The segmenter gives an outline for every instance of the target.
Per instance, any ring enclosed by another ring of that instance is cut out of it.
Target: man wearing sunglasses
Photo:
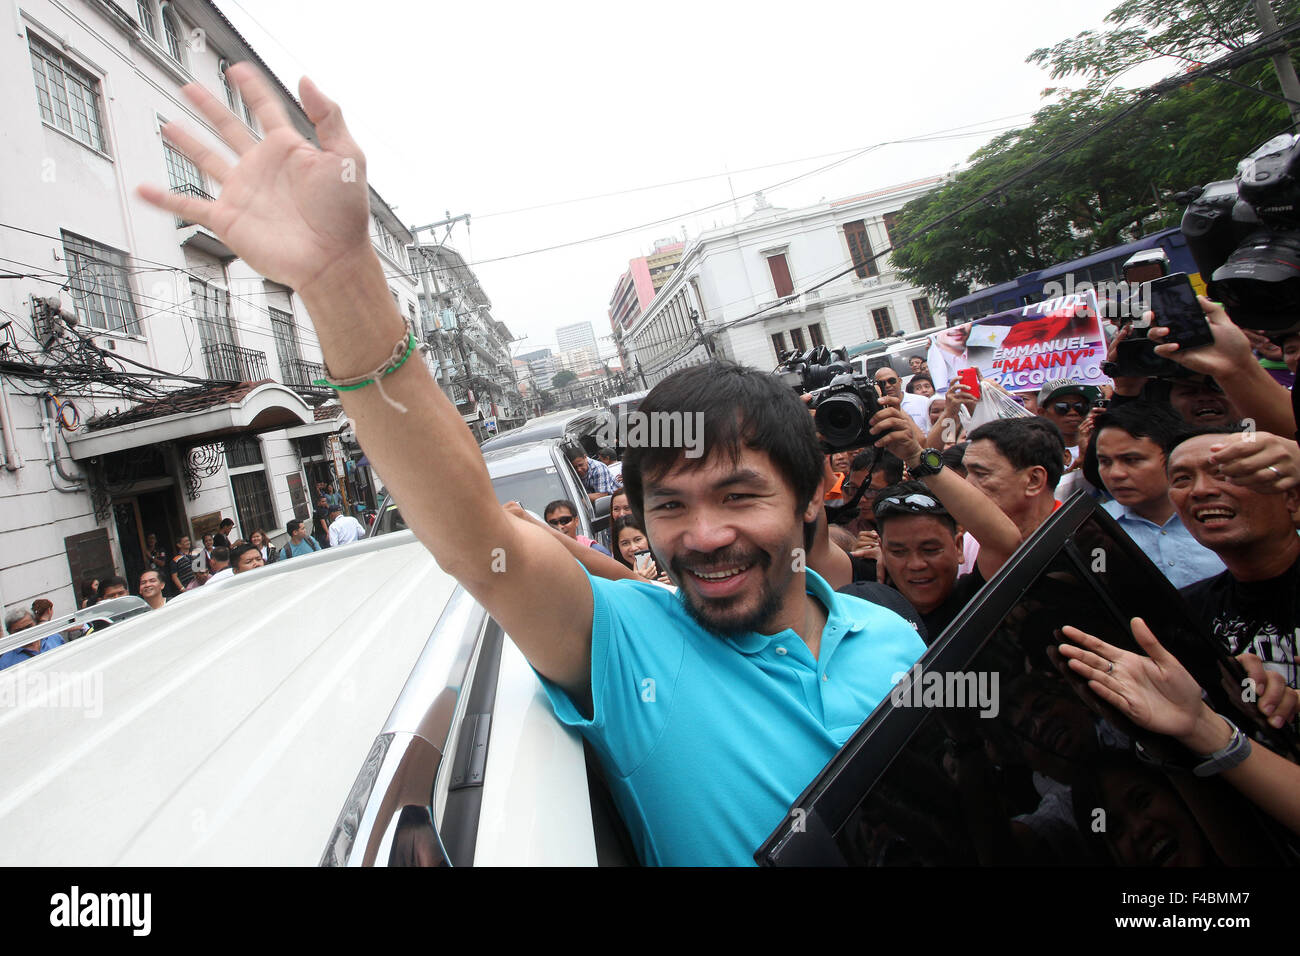
[[[578,533],[579,524],[576,515],[576,509],[573,503],[563,498],[552,502],[546,506],[544,513],[544,521],[553,528],[587,546],[608,555],[611,553],[596,541]]]
[[[929,400],[925,397],[904,391],[899,373],[889,366],[884,366],[876,371],[874,378],[882,397],[891,397],[899,399],[902,409],[918,426],[924,432],[929,430]]]
[[[1073,379],[1062,379],[1049,382],[1038,392],[1038,414],[1055,424],[1060,431],[1072,464],[1079,459],[1078,437],[1079,427],[1088,416],[1100,395],[1099,389],[1093,386],[1085,385]]]

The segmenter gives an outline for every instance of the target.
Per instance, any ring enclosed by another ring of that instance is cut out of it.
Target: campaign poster
[[[940,330],[930,336],[927,363],[937,391],[944,392],[961,368],[978,368],[981,378],[994,379],[1008,392],[1036,392],[1049,381],[1065,378],[1096,386],[1111,383],[1102,371],[1107,349],[1094,292],[1087,290],[981,318],[965,325]]]

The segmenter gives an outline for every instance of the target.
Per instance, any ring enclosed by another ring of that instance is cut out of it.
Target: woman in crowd
[[[253,531],[249,542],[257,548],[262,557],[264,564],[269,564],[274,562],[277,557],[277,549],[270,547],[268,535],[263,529],[259,528]]]
[[[83,580],[80,585],[79,592],[79,601],[78,608],[83,609],[93,606],[98,600],[98,593],[99,583],[98,579],[89,578]]]
[[[613,526],[614,557],[639,576],[648,580],[666,584],[670,583],[666,574],[660,572],[653,557],[649,552],[649,545],[644,530],[632,515],[628,515],[619,519]],[[646,552],[646,558],[641,566],[638,566],[636,557],[639,552]]]
[[[45,598],[39,598],[34,601],[31,608],[33,620],[38,625],[48,622],[53,617],[53,606],[52,602]]]

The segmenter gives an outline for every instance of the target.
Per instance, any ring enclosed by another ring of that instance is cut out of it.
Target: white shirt
[[[911,393],[904,392],[901,401],[901,408],[921,429],[923,433],[928,433],[930,429],[929,412],[929,406],[932,398]]]
[[[233,566],[228,566],[212,575],[207,583],[213,583],[234,575]]]
[[[354,542],[364,537],[365,529],[356,518],[349,515],[340,515],[329,527],[329,545],[333,547]]]

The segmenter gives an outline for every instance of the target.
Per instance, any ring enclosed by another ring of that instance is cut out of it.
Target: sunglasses
[[[891,378],[877,379],[877,384],[888,386],[891,386],[898,383],[899,379],[896,377],[889,377]]]
[[[548,524],[555,527],[563,527],[568,525],[574,520],[574,516],[569,516],[557,517],[546,520]]]
[[[876,499],[873,509],[878,517],[890,513],[923,514],[947,514],[946,509],[933,497],[917,493],[913,493],[904,496],[896,495]]]
[[[1081,415],[1085,415],[1091,410],[1091,403],[1085,401],[1083,402],[1057,402],[1051,403],[1051,407],[1054,412],[1059,415],[1065,415],[1072,411],[1076,412]]]

